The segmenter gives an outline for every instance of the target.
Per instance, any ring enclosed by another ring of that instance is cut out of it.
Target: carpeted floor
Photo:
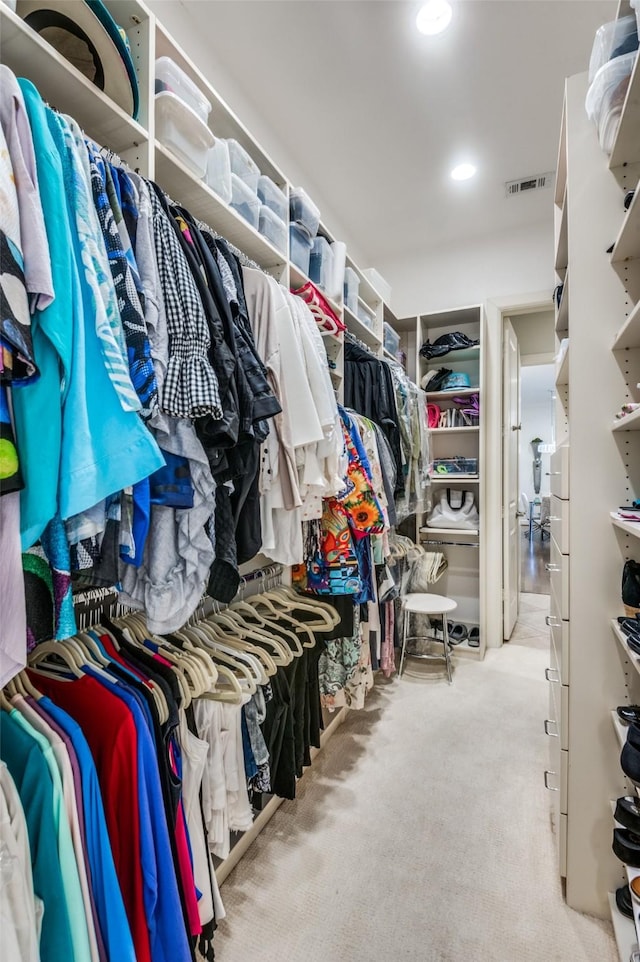
[[[548,639],[543,623],[549,600],[540,595],[523,596],[521,619],[511,642],[499,650],[490,650],[482,664],[458,658],[452,687],[443,678],[418,677],[420,663],[412,663],[403,679],[377,685],[362,712],[352,712],[299,786],[299,799],[284,804],[221,889],[228,916],[216,933],[216,962],[618,962],[610,924],[575,913],[563,903],[549,821],[549,798],[542,781],[548,750],[542,724],[546,712]]]

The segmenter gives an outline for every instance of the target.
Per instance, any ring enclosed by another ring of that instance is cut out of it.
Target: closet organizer
[[[361,708],[376,672],[395,673],[396,601],[419,547],[395,533],[395,525],[424,502],[428,458],[424,397],[367,326],[364,343],[342,329],[351,324],[340,298],[322,298],[298,268],[156,140],[151,74],[156,55],[169,54],[218,107],[216,132],[243,142],[262,171],[288,190],[287,181],[141,3],[106,4],[126,31],[141,93],[138,121],[109,99],[14,13],[0,3],[0,172],[4,204],[0,405],[2,433],[0,684],[0,903],[8,957],[23,960],[186,960],[198,952],[212,960],[214,926],[225,913],[218,886],[283,798],[295,798],[297,781],[347,708]],[[359,274],[379,327],[389,308]]]

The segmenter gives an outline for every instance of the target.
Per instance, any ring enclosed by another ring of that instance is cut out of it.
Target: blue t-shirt
[[[47,697],[42,697],[39,702],[40,707],[51,717],[68,736],[72,743],[80,769],[87,853],[91,874],[91,886],[102,937],[110,960],[117,962],[136,962],[134,946],[115,868],[95,764],[84,734],[76,721]]]
[[[150,939],[151,953],[154,962],[191,962],[191,953],[184,922],[163,799],[155,747],[149,727],[146,712],[138,701],[138,695],[119,680],[107,680],[102,673],[87,666],[85,670],[100,683],[106,685],[126,704],[133,716],[137,734],[138,780],[138,794],[140,806],[140,839],[144,889],[145,910]]]
[[[74,957],[74,952],[68,911],[64,893],[53,811],[53,785],[46,761],[36,741],[12,718],[5,712],[0,712],[0,757],[5,762],[14,781],[25,813],[31,853],[34,891],[44,904],[40,946],[41,962],[60,962]]]

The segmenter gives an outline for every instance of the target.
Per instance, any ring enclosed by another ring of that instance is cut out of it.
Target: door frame
[[[520,384],[521,357],[518,339],[509,316],[503,316],[503,455],[502,459],[503,479],[503,511],[502,515],[503,535],[503,640],[508,641],[514,629],[519,615],[520,575],[520,522],[519,499],[520,490],[519,475],[521,419]],[[509,335],[513,335],[515,343],[515,362],[517,366],[516,379],[517,383],[516,410],[509,412],[512,385],[506,382],[506,367]],[[511,492],[515,482],[515,504],[514,511],[516,563],[515,580],[512,584],[508,577],[512,563],[511,549],[512,533],[511,525],[512,513]],[[514,452],[511,446],[515,444],[515,479],[509,478],[511,484],[507,485],[507,462],[511,462]],[[512,624],[511,619],[513,614],[510,608],[515,594],[515,617]]]
[[[487,378],[483,399],[485,406],[486,441],[484,448],[485,456],[484,510],[485,518],[484,559],[486,567],[484,607],[486,614],[486,631],[487,647],[501,647],[503,643],[503,495],[502,472],[503,380],[504,318],[513,315],[519,315],[547,310],[553,305],[552,288],[546,290],[488,299],[485,306],[486,314]]]

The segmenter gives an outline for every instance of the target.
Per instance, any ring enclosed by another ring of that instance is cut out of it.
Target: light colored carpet
[[[610,924],[574,912],[563,903],[549,821],[549,797],[542,784],[548,749],[542,727],[547,702],[546,668],[548,641],[543,649],[545,607],[538,607],[525,595],[523,615],[534,616],[508,646],[488,652],[484,663],[458,659],[451,688],[443,679],[410,676],[376,687],[362,712],[352,712],[299,786],[299,799],[284,804],[221,889],[228,915],[216,934],[217,962],[575,962],[618,962]]]

